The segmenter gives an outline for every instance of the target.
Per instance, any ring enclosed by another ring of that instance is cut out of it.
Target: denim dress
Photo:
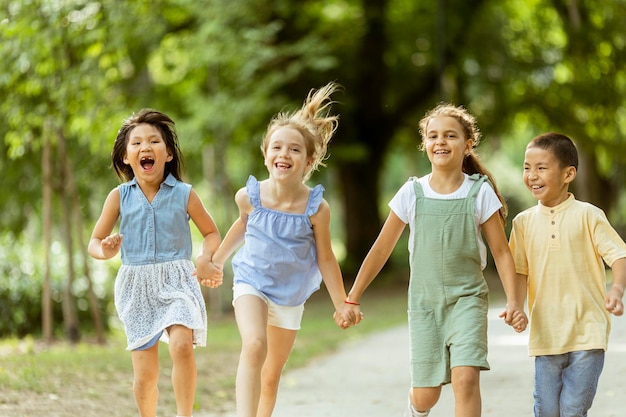
[[[135,350],[160,334],[163,341],[168,342],[167,326],[182,325],[193,330],[193,344],[200,346],[206,346],[207,319],[205,304],[198,281],[192,274],[195,268],[191,260],[192,244],[187,208],[191,186],[177,180],[171,174],[162,182],[159,190],[151,203],[146,198],[135,179],[119,186],[120,198],[120,232],[123,236],[121,251],[122,265],[116,277],[114,294],[116,311],[124,326],[127,338],[127,350]]]

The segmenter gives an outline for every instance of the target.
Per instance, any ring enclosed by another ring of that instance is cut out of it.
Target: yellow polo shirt
[[[524,211],[514,218],[509,244],[515,261],[517,274],[528,275],[528,304],[530,324],[529,356],[550,355],[592,349],[606,349],[610,330],[610,316],[604,307],[606,291],[606,278],[604,262],[611,267],[615,260],[626,257],[626,244],[613,228],[602,210],[590,204],[576,200],[572,193],[568,199],[555,207],[547,207],[539,204]]]

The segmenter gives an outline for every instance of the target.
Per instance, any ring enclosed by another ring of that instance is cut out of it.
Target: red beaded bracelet
[[[352,305],[360,305],[360,303],[352,302],[346,299],[345,301],[344,299],[344,303]]]

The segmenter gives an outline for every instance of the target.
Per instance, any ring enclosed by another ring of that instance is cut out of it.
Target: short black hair
[[[527,147],[527,148],[536,147],[552,152],[559,162],[562,168],[572,166],[578,170],[578,154],[576,146],[572,140],[567,136],[563,134],[552,132],[548,132],[540,135],[531,140]]]

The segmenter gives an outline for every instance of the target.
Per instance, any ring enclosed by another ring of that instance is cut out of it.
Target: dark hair
[[[578,170],[578,154],[577,149],[573,141],[567,136],[559,133],[549,132],[540,135],[531,140],[527,146],[527,148],[536,147],[541,149],[550,151],[559,162],[561,168],[572,166]]]
[[[433,109],[427,112],[423,118],[419,121],[419,128],[422,140],[421,150],[426,150],[424,149],[427,132],[427,126],[430,120],[435,117],[451,117],[457,120],[461,126],[465,135],[466,139],[473,139],[473,145],[468,155],[464,158],[462,166],[462,171],[469,175],[477,174],[486,175],[502,206],[499,211],[500,219],[503,224],[508,213],[508,207],[504,198],[500,193],[497,187],[494,177],[480,160],[475,150],[479,143],[481,138],[481,133],[476,122],[476,118],[472,115],[463,106],[457,106],[447,103],[441,103]]]
[[[137,113],[132,115],[123,122],[116,136],[112,153],[112,165],[120,179],[130,181],[135,177],[131,167],[123,162],[126,155],[126,149],[130,134],[135,127],[140,124],[149,124],[158,129],[166,145],[167,149],[172,156],[172,160],[165,164],[164,177],[165,179],[170,172],[176,179],[181,180],[181,172],[183,168],[183,163],[182,154],[179,147],[177,134],[175,130],[175,124],[173,120],[163,113],[152,109],[142,109]]]
[[[312,163],[309,169],[305,173],[303,180],[307,180],[313,171],[317,170],[320,165],[325,166],[324,162],[327,152],[328,144],[337,128],[339,116],[330,114],[330,107],[333,102],[329,97],[341,87],[333,81],[317,90],[310,90],[301,108],[294,112],[281,112],[274,116],[269,123],[262,141],[261,148],[265,156],[270,137],[276,130],[282,127],[290,127],[296,130],[303,136],[307,152],[307,157],[311,159]]]

